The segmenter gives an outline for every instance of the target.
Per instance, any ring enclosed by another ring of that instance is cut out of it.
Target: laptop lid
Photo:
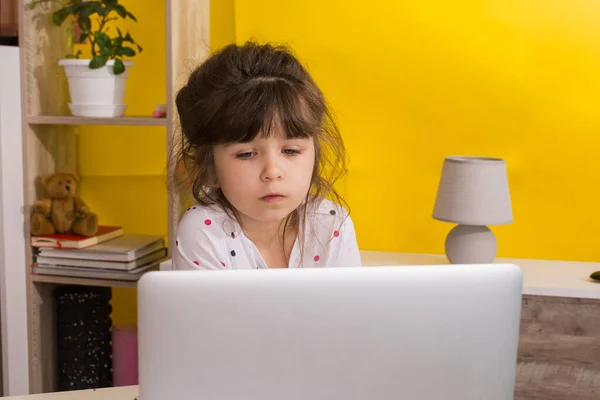
[[[138,285],[139,363],[140,400],[194,399],[211,400],[358,400],[385,399],[508,400],[513,399],[521,303],[522,278],[520,269],[513,265],[439,265],[421,266],[228,271],[166,271],[145,273]]]

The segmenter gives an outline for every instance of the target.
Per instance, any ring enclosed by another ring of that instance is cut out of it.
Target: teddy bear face
[[[43,184],[50,197],[54,199],[59,199],[70,198],[74,197],[76,192],[77,186],[77,179],[74,175],[70,174],[62,173],[58,173],[47,177],[43,179]]]

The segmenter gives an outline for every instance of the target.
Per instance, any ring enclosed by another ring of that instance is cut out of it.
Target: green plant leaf
[[[75,58],[75,57],[72,53],[68,53],[70,54],[65,55],[65,58],[70,59]]]
[[[76,54],[75,53],[75,58],[78,59],[79,59],[80,55],[81,57],[82,51],[83,50],[78,50]]]
[[[128,17],[136,22],[138,22],[135,16],[129,12],[127,11],[126,10],[126,14]]]
[[[125,66],[121,59],[115,59],[115,61],[113,67],[113,73],[117,75],[123,73],[125,70]]]
[[[72,14],[75,15],[79,14],[81,11],[81,9],[87,6],[87,3],[84,4],[80,2],[71,2],[71,4],[70,6],[72,10]]]
[[[88,38],[88,34],[84,32],[80,35],[80,36],[78,40],[78,43],[84,43]]]
[[[82,3],[79,7],[79,9],[74,13],[78,14],[79,18],[87,18],[95,12],[96,12],[96,9],[93,3],[87,2],[86,3]]]
[[[61,8],[53,13],[52,16],[52,21],[54,25],[59,26],[67,19],[70,14],[70,11],[66,8]]]
[[[136,45],[137,49],[138,47],[138,52],[140,52],[140,54],[143,50],[143,48],[137,44]]]
[[[113,56],[113,49],[110,47],[103,47],[105,48],[101,48],[101,49],[100,55],[105,57],[110,58]]]
[[[107,15],[110,10],[107,10],[104,4],[98,1],[87,1],[87,2],[83,4],[86,4],[96,13],[100,16],[103,17]]]
[[[108,9],[101,6],[99,6],[96,10],[96,11],[100,17],[104,17],[108,15],[109,14],[111,10]]]
[[[126,18],[127,14],[127,12],[125,8],[121,5],[116,5],[118,6],[114,7],[115,12],[117,12],[121,18]]]
[[[102,0],[102,4],[103,3],[107,5],[116,6],[118,4],[118,0]]]
[[[100,7],[101,8],[105,7],[104,6],[100,1],[89,1],[89,0],[85,2],[82,4],[86,4],[90,6],[91,6],[96,9]]]
[[[101,49],[105,47],[110,47],[111,43],[111,40],[109,36],[104,32],[97,31],[95,32],[94,33],[94,40],[96,43]]]
[[[86,17],[84,18],[82,17],[77,20],[78,25],[84,33],[85,32],[90,32],[91,30],[91,21],[90,19]]]
[[[136,55],[135,50],[129,47],[123,47],[116,50],[116,54],[119,56],[123,56],[132,57]]]
[[[105,66],[108,60],[108,57],[104,56],[95,56],[90,62],[89,67],[92,69],[97,69],[102,67]]]

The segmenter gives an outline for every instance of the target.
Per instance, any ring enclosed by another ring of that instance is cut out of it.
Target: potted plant
[[[133,61],[124,60],[124,57],[132,57],[143,50],[133,39],[128,32],[124,35],[119,28],[110,30],[112,22],[128,18],[137,22],[135,16],[116,0],[87,1],[83,0],[62,0],[59,8],[52,13],[52,23],[59,27],[67,21],[81,32],[75,33],[75,29],[68,28],[68,32],[70,53],[58,62],[64,67],[68,82],[71,101],[69,107],[73,115],[89,117],[117,117],[123,115],[127,106],[124,102],[126,80],[130,67],[134,65]],[[74,53],[73,46],[75,42],[89,44],[91,59],[80,59],[81,50]],[[57,0],[34,0],[29,3],[30,10],[43,3],[49,3]]]

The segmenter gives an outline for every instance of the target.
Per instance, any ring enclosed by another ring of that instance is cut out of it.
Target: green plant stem
[[[103,32],[106,24],[109,20],[108,18],[108,14],[106,15],[101,17],[101,21],[99,23],[99,27],[98,31]],[[94,48],[95,44],[95,40],[92,45],[92,54],[94,58],[96,55],[95,49]]]

